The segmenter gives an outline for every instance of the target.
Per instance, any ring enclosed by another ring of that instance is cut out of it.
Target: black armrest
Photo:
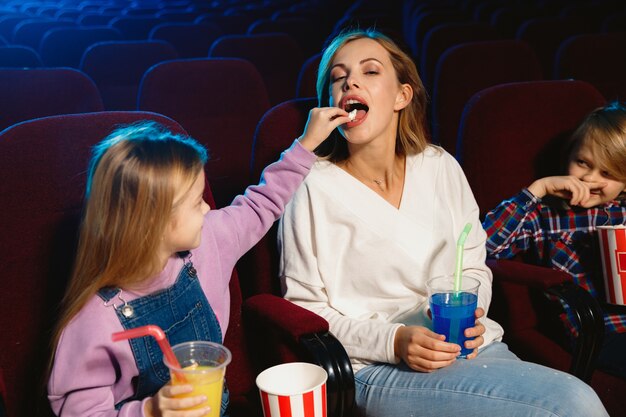
[[[349,416],[354,406],[355,388],[354,376],[351,364],[348,356],[344,348],[341,344],[330,332],[323,334],[312,334],[302,338],[301,342],[314,357],[315,362],[324,368],[327,372],[329,376],[327,386],[328,406],[329,414],[333,416]],[[333,405],[331,409],[331,401]]]
[[[486,262],[494,274],[494,281],[498,280],[523,285],[544,291],[554,296],[569,306],[579,325],[579,335],[575,342],[572,354],[572,361],[569,372],[583,380],[588,382],[593,372],[596,360],[604,340],[604,326],[603,311],[599,302],[587,291],[574,283],[567,273],[549,268],[527,264],[517,261],[492,259]]]
[[[572,282],[568,282],[545,290],[550,294],[555,296],[566,303],[570,308],[577,320],[579,325],[579,334],[576,340],[572,354],[572,361],[569,372],[574,375],[587,382],[590,380],[595,367],[595,362],[601,349],[603,344],[605,328],[602,308],[599,303],[589,292]]]

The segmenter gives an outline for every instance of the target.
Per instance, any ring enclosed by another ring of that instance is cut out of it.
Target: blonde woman
[[[287,206],[278,232],[281,251],[280,273],[286,298],[328,319],[331,330],[345,346],[355,371],[356,403],[361,415],[382,417],[431,416],[604,416],[608,415],[592,388],[570,375],[517,359],[501,341],[503,329],[486,315],[491,299],[491,274],[485,263],[485,234],[478,219],[479,210],[460,167],[443,149],[428,144],[425,125],[426,93],[411,59],[386,36],[374,31],[357,31],[340,34],[325,50],[320,63],[317,86],[319,104],[357,112],[354,120],[340,126],[318,149],[319,160]],[[460,346],[431,331],[425,283],[429,278],[454,272],[456,241],[467,222],[474,225],[465,243],[463,273],[481,281],[475,326],[466,330],[465,347],[473,351],[464,359],[458,358]]]

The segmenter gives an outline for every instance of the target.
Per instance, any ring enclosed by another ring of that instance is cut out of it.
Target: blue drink
[[[477,307],[477,295],[469,292],[447,292],[445,293],[434,293],[430,299],[430,306],[433,322],[433,332],[445,335],[447,342],[458,344],[462,348],[459,356],[464,357],[471,353],[474,349],[467,349],[464,345],[465,341],[474,339],[465,337],[464,332],[466,328],[475,326],[475,311]]]

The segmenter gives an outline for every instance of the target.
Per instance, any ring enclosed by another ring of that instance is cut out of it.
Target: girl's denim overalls
[[[171,287],[126,303],[121,296],[119,288],[105,288],[100,290],[98,294],[107,304],[114,305],[118,317],[124,329],[128,329],[151,324],[163,328],[171,345],[189,341],[210,341],[222,344],[222,335],[218,320],[201,288],[195,269],[190,261],[186,261],[176,281]],[[115,405],[118,410],[126,401],[141,400],[148,396],[152,396],[170,380],[169,370],[163,362],[163,355],[154,337],[144,337],[129,340],[132,351],[140,374],[134,382],[135,394]],[[221,416],[225,414],[228,403],[228,391],[225,386],[222,397]]]

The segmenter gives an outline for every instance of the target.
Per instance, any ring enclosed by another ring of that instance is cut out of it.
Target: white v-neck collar
[[[314,183],[316,188],[322,190],[330,196],[333,204],[341,205],[348,210],[372,231],[380,236],[388,236],[390,241],[402,247],[409,256],[421,263],[425,259],[418,259],[424,254],[429,253],[429,247],[432,242],[433,225],[432,220],[432,207],[425,207],[419,202],[424,199],[419,197],[425,187],[433,184],[421,184],[424,180],[413,174],[415,164],[423,163],[424,156],[420,155],[408,157],[405,166],[405,178],[401,203],[399,208],[395,207],[360,181],[331,162],[325,161],[318,161],[315,168],[315,175],[310,175],[307,180]]]

